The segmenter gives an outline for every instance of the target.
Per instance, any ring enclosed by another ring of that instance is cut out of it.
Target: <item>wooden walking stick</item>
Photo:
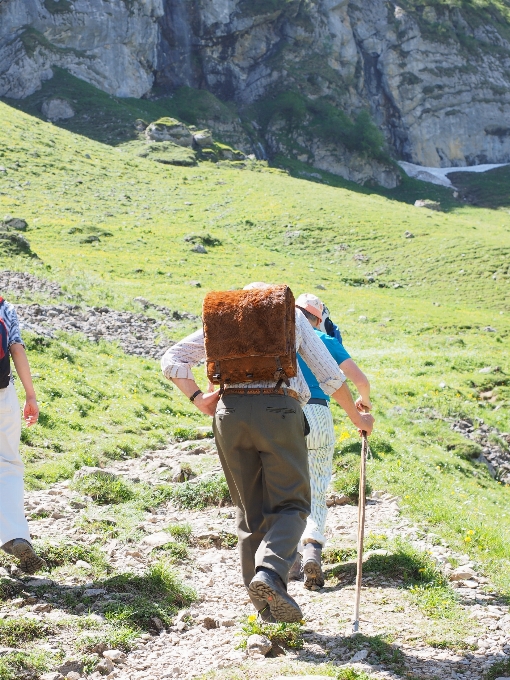
[[[360,472],[358,508],[358,533],[357,556],[357,569],[355,593],[354,618],[352,632],[355,633],[359,631],[359,616],[362,580],[363,551],[365,523],[366,501],[366,471],[368,444],[367,435],[366,431],[362,431],[362,442]]]

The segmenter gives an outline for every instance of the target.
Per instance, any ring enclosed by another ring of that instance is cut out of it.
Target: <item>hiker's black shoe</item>
[[[12,555],[20,561],[19,568],[24,572],[31,575],[46,567],[46,562],[36,554],[31,544],[26,539],[14,539],[3,546],[4,551]]]
[[[269,606],[270,605],[266,605],[264,608],[258,611],[258,618],[264,623],[276,623],[278,622],[271,613]]]
[[[322,547],[319,543],[311,542],[304,545],[303,554],[304,587],[310,590],[317,590],[323,587],[325,583],[324,576],[321,565],[321,557]]]
[[[289,580],[295,580],[297,581],[302,579],[302,573],[303,575],[302,566],[302,555],[298,552],[295,560],[289,572],[289,577],[288,575]]]
[[[259,570],[252,580],[249,586],[249,591],[252,596],[267,602],[272,616],[278,621],[292,623],[301,621],[303,617],[300,607],[295,601],[287,592],[283,582],[276,572],[269,570]]]

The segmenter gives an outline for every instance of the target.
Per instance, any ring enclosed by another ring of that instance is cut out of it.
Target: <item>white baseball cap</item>
[[[324,306],[322,302],[318,297],[313,294],[309,293],[304,293],[298,297],[295,303],[297,307],[304,309],[318,318],[318,319],[322,320],[322,314]]]

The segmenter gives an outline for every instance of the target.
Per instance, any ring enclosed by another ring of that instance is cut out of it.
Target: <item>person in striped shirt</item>
[[[298,555],[290,574],[290,578],[299,579],[304,573],[304,586],[308,589],[320,588],[325,584],[321,564],[321,553],[326,541],[324,534],[327,514],[326,492],[331,479],[335,439],[333,420],[329,407],[330,398],[321,388],[317,380],[302,356],[298,355],[299,365],[309,388],[311,396],[303,409],[310,428],[307,440],[311,490],[311,512],[301,539]],[[369,381],[344,348],[337,327],[330,321],[329,326],[331,334],[322,332],[321,327],[324,327],[324,306],[321,300],[313,294],[307,293],[300,296],[296,301],[296,305],[306,317],[318,336],[347,378],[352,381],[358,390],[360,395],[355,403],[360,412],[372,410]],[[326,307],[327,316],[329,320],[329,312]]]

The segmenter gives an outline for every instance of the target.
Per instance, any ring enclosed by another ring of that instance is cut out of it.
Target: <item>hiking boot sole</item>
[[[303,565],[304,576],[304,587],[310,590],[319,589],[324,587],[325,581],[323,572],[320,564],[314,560],[310,560]]]
[[[19,568],[25,573],[31,575],[46,567],[46,562],[36,554],[31,546],[27,544],[15,546],[12,550],[12,554],[20,561]]]
[[[276,591],[268,584],[261,581],[252,581],[249,586],[249,592],[257,598],[267,601],[271,614],[277,621],[289,623],[293,623],[301,621],[303,617],[301,610],[295,601],[288,595],[283,595]]]

